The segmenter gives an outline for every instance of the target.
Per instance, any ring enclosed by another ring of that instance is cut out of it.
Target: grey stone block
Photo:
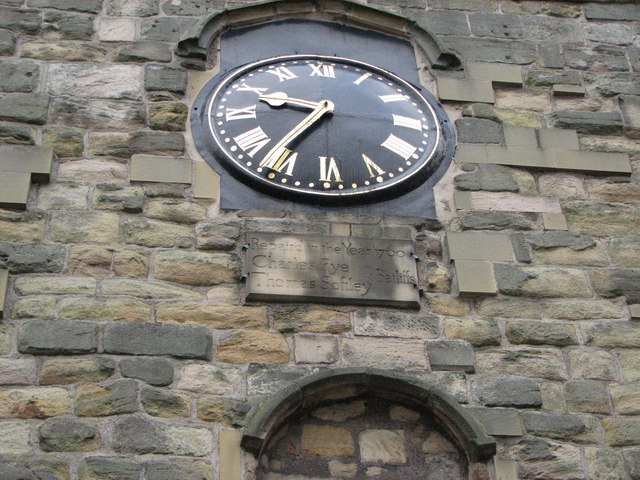
[[[601,24],[590,23],[585,25],[584,28],[585,37],[589,40],[594,42],[621,45],[629,45],[633,42],[633,38],[639,31],[638,26],[633,24],[626,24],[609,22]]]
[[[464,143],[504,143],[504,137],[502,127],[499,123],[484,119],[466,118],[459,118],[455,123],[458,133],[458,141]]]
[[[146,62],[150,61],[165,62],[170,62],[172,58],[172,53],[168,44],[151,41],[140,42],[127,44],[116,48],[112,53],[111,59],[115,62]]]
[[[38,10],[8,9],[3,9],[0,18],[0,29],[7,29],[17,33],[32,35],[36,34],[38,32],[41,22],[41,14]]]
[[[412,12],[412,18],[422,27],[433,34],[438,35],[469,35],[470,32],[466,14],[462,12],[452,11],[446,11],[430,10],[428,11],[420,11]]]
[[[184,93],[187,86],[187,74],[184,70],[157,65],[148,65],[145,69],[144,88],[149,91],[167,91],[179,93]]]
[[[520,16],[508,14],[480,13],[468,15],[472,33],[476,36],[483,37],[491,37],[511,39],[518,39],[523,37],[523,31]]]
[[[575,327],[571,325],[525,321],[513,321],[507,323],[506,334],[510,342],[514,344],[544,345],[565,346],[578,344]]]
[[[25,208],[27,204],[31,181],[31,174],[18,172],[4,171],[0,170],[0,207],[19,208]]]
[[[94,17],[89,15],[58,12],[44,12],[43,34],[43,38],[47,40],[89,40],[93,37],[94,31]]]
[[[480,377],[473,381],[472,386],[474,393],[480,402],[486,406],[497,406],[523,408],[534,408],[542,406],[542,398],[539,385],[535,380],[528,378],[504,375]]]
[[[609,404],[609,396],[604,383],[594,380],[577,380],[565,383],[565,397],[568,411],[602,414],[608,415],[612,413]]]
[[[95,450],[100,444],[100,436],[95,424],[91,422],[68,417],[57,417],[46,420],[39,429],[38,436],[41,450],[52,452],[65,452]]]
[[[461,370],[472,374],[475,370],[475,359],[473,347],[469,342],[462,340],[440,340],[427,343],[427,352],[432,370],[443,370],[447,371],[454,370]]]
[[[623,123],[622,117],[619,111],[603,112],[592,112],[570,111],[563,110],[550,113],[550,118],[552,125],[558,128],[567,128],[575,130],[580,133],[603,135],[613,135],[622,133]]]
[[[562,71],[560,72],[552,70],[532,70],[527,72],[525,81],[527,85],[534,86],[549,86],[557,84],[581,85],[582,81],[582,77],[581,72],[575,71]]]
[[[162,5],[162,11],[167,15],[173,15],[196,16],[209,15],[223,10],[225,6],[225,0],[192,0],[182,1],[179,3],[168,0],[164,0],[160,2]],[[408,3],[404,0],[404,4]]]
[[[65,251],[63,245],[51,245],[7,244],[0,244],[0,268],[5,268],[14,273],[59,273],[62,269],[64,263]]]
[[[515,258],[517,262],[530,263],[532,260],[531,254],[525,240],[525,237],[523,233],[516,233],[511,235],[511,241],[514,254]]]
[[[518,410],[514,409],[500,408],[470,408],[469,411],[478,419],[485,429],[488,434],[494,436],[520,436],[524,434],[524,430],[522,425],[522,421]]]
[[[458,53],[465,58],[469,58],[479,62],[496,62],[512,64],[530,64],[538,59],[536,45],[530,42],[521,40],[507,40],[475,37],[443,36],[440,40],[446,47]]]
[[[39,354],[73,354],[92,353],[97,350],[98,327],[95,323],[82,322],[32,320],[24,323],[20,327],[18,333],[18,351],[22,353]]]
[[[589,20],[607,20],[630,21],[640,21],[640,11],[635,3],[625,4],[616,4],[612,2],[608,2],[604,3],[589,3],[584,6],[584,11],[585,17]]]
[[[522,18],[524,33],[525,38],[538,42],[555,42],[561,44],[584,43],[580,20],[576,19],[556,18],[545,16],[529,15]]]
[[[141,103],[125,102],[114,100],[88,100],[80,98],[72,98],[61,97],[53,99],[51,111],[51,120],[56,123],[85,128],[106,129],[119,129],[125,126],[129,128],[144,128],[146,124],[146,111]]]
[[[209,329],[202,327],[182,325],[145,323],[111,323],[106,326],[104,336],[104,352],[112,353],[142,355],[168,355],[180,358],[196,358],[207,359],[211,356],[212,340],[212,335]]]
[[[110,478],[120,480],[138,480],[142,466],[134,461],[127,458],[117,457],[87,457],[80,465],[81,478]]]
[[[556,44],[549,45],[539,45],[540,53],[540,61],[542,66],[548,68],[563,68],[564,64],[564,59],[562,55],[561,46]]]
[[[6,120],[20,122],[31,123],[41,125],[47,122],[47,117],[50,96],[42,94],[35,94],[17,93],[0,98],[0,120]]]
[[[166,17],[162,18],[146,19],[142,21],[141,32],[142,39],[170,42],[177,42],[186,37],[197,24],[200,19],[189,17]]]
[[[118,421],[113,428],[113,436],[112,440],[113,448],[116,452],[139,454],[156,453],[161,454],[166,453],[170,453],[170,441],[167,435],[163,432],[161,423],[138,417],[128,417]]]
[[[633,449],[628,449],[623,452],[624,459],[631,478],[631,480],[640,480],[640,448],[631,448]]]
[[[596,429],[596,423],[594,417],[580,415],[559,413],[544,413],[524,412],[524,419],[525,427],[528,433],[537,436],[541,436],[561,440],[573,441],[581,443],[593,443],[598,441],[598,433]]]
[[[510,169],[502,166],[494,165],[478,165],[474,172],[457,175],[454,179],[455,187],[461,190],[476,191],[480,190],[497,192],[502,191],[519,192],[519,186],[512,174]]]
[[[16,41],[15,37],[10,31],[6,30],[0,30],[0,55],[12,55],[15,53]]]
[[[599,45],[590,49],[583,46],[567,46],[563,47],[563,54],[566,66],[582,70],[588,69],[595,64],[603,65],[606,69],[616,71],[629,71],[629,63],[626,56],[625,48],[605,45]]]
[[[188,480],[207,480],[213,477],[213,467],[207,464],[201,463],[180,461],[182,462],[151,462],[147,464],[146,471],[148,480],[173,480],[177,479]],[[212,473],[205,473],[208,471]]]
[[[440,77],[437,79],[438,91],[438,95],[441,100],[446,100],[472,102],[477,102],[494,103],[494,92],[490,81],[465,80],[450,78]]]
[[[106,12],[108,15],[119,16],[129,16],[144,17],[156,15],[159,13],[159,2],[155,0],[138,0],[135,2],[131,2],[127,0],[112,0],[107,4]]]
[[[461,226],[463,230],[489,230],[498,231],[507,229],[522,230],[532,230],[536,228],[536,214],[525,214],[506,212],[476,211],[459,212],[459,218]]]
[[[14,145],[0,145],[0,168],[7,171],[28,173],[32,173],[32,180],[39,182],[49,182],[53,159],[53,149],[49,147],[26,146]]]
[[[81,2],[74,0],[28,0],[27,4],[29,7],[40,8],[51,8],[61,10],[67,10],[90,13],[99,13],[102,7],[103,0],[84,0]]]
[[[568,247],[574,250],[583,250],[596,245],[595,240],[591,237],[582,235],[578,235],[568,232],[545,232],[543,233],[534,233],[526,234],[526,238],[529,244],[535,249],[542,249],[562,247]]]
[[[173,380],[174,371],[171,362],[165,359],[145,358],[134,358],[130,359],[124,359],[120,361],[120,370],[123,376],[131,378],[135,378],[144,381],[150,385],[161,386],[169,385]]]
[[[37,88],[40,77],[40,69],[37,63],[29,60],[14,61],[0,60],[0,91],[5,92],[32,92]]]

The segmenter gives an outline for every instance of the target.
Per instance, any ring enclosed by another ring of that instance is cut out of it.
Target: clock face
[[[394,195],[411,190],[425,181],[439,164],[444,149],[443,124],[448,122],[440,108],[409,83],[383,69],[351,59],[313,55],[298,55],[266,59],[234,70],[219,82],[205,87],[206,98],[195,118],[200,124],[204,139],[199,148],[212,151],[230,173],[264,192],[287,198],[317,202],[363,202],[385,195]]]

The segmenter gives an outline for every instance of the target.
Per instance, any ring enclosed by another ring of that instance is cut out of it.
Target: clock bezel
[[[394,198],[413,190],[426,182],[439,167],[444,159],[449,141],[443,133],[450,124],[445,112],[433,96],[386,69],[366,62],[346,57],[314,54],[296,54],[271,57],[248,63],[222,74],[217,75],[207,82],[200,92],[194,106],[191,125],[198,124],[198,130],[194,130],[197,145],[204,158],[212,167],[216,166],[210,154],[236,179],[263,193],[280,198],[314,204],[349,205],[366,204],[376,200]],[[430,117],[428,123],[434,122],[437,137],[430,152],[423,152],[417,161],[421,164],[409,173],[368,186],[337,191],[310,190],[271,181],[243,164],[227,147],[212,124],[211,108],[232,83],[252,71],[277,63],[304,60],[323,62],[333,62],[350,65],[386,78],[405,91],[414,99],[420,100],[420,108],[428,109]]]

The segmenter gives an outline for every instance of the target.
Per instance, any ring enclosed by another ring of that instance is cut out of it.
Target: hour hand
[[[321,102],[316,102],[300,99],[290,97],[284,92],[275,92],[268,94],[259,96],[259,100],[261,100],[273,107],[281,106],[286,103],[297,105],[314,109],[318,107]]]

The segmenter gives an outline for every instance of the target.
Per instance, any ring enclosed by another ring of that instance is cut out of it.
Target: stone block
[[[598,178],[588,179],[586,183],[587,189],[592,199],[615,203],[624,203],[632,205],[640,205],[640,185],[631,182],[629,178],[614,178],[608,179],[600,179]]]
[[[551,301],[547,301],[542,304],[545,314],[551,318],[570,320],[618,319],[624,317],[624,311],[620,306],[612,302],[604,300],[555,300]]]
[[[493,267],[492,263],[486,261],[466,260],[455,260],[456,269],[458,284],[458,289],[460,294],[493,294],[497,293],[497,287],[494,275]]]
[[[634,320],[640,319],[640,304],[631,304],[633,305],[629,305],[629,310],[631,318]]]
[[[496,375],[492,376],[477,377],[472,383],[472,391],[481,403],[486,406],[491,407],[499,406],[504,407],[529,408],[536,408],[542,406],[542,399],[538,382],[529,378],[507,375]]]
[[[447,371],[454,370],[461,370],[470,373],[475,373],[474,350],[470,343],[464,340],[438,340],[427,343],[427,351],[430,365],[433,370],[443,370]]]
[[[519,230],[532,230],[536,228],[536,219],[534,214],[523,214],[507,212],[481,211],[460,211],[458,214],[462,230],[489,230],[496,231],[508,229]]]
[[[194,173],[193,192],[194,198],[210,199],[213,200],[219,198],[220,184],[220,178],[206,162],[194,162]]]
[[[121,211],[129,213],[136,213],[141,212],[144,205],[144,196],[143,189],[138,186],[129,187],[116,184],[100,184],[96,186],[93,195],[92,204],[93,208],[103,210]]]
[[[609,406],[609,397],[604,384],[594,380],[576,380],[578,381],[567,382],[565,386],[565,396],[568,410],[573,412],[592,413],[603,414],[607,415],[611,413]]]
[[[44,183],[49,182],[53,158],[53,149],[49,147],[10,145],[0,145],[0,164],[3,170],[11,172],[31,173],[33,181]]]
[[[241,397],[244,393],[243,386],[245,382],[243,373],[238,367],[201,364],[187,364],[182,367],[179,380],[177,384],[178,389],[192,392],[233,397]]]
[[[528,195],[521,195],[505,192],[470,192],[458,191],[454,193],[454,200],[457,208],[463,210],[484,210],[499,211],[522,212],[557,213],[561,213],[560,205],[556,198]]]
[[[61,388],[45,387],[23,387],[21,388],[10,388],[0,391],[0,418],[36,418],[40,419],[62,415],[69,413],[69,392]]]
[[[108,323],[105,328],[103,344],[104,351],[108,353],[143,355],[167,355],[179,358],[190,358],[209,359],[211,353],[212,343],[211,331],[203,327],[146,323]]]
[[[97,339],[98,329],[97,325],[86,322],[80,322],[34,320],[23,323],[19,328],[17,341],[18,351],[22,353],[37,354],[68,354],[91,353],[97,351]]]
[[[422,341],[406,341],[383,338],[357,337],[352,339],[344,338],[342,342],[342,353],[344,361],[350,365],[359,366],[368,366],[380,368],[400,368],[404,369],[423,368],[427,366],[425,347]]]
[[[485,63],[467,62],[467,75],[469,79],[478,80],[488,80],[503,85],[522,85],[522,78],[521,67],[517,65],[512,65],[498,64],[491,62]],[[475,14],[471,17],[479,18]],[[489,14],[477,14],[480,15],[491,15]],[[505,17],[503,14],[499,17]]]
[[[137,394],[137,382],[130,380],[122,380],[106,386],[90,385],[81,385],[76,388],[75,409],[75,413],[79,416],[107,416],[134,412],[138,410]]]
[[[446,236],[446,243],[450,258],[456,260],[498,261],[503,261],[510,262],[514,260],[513,249],[509,236],[501,233],[478,232],[448,232]]]
[[[584,11],[585,17],[589,20],[606,20],[629,21],[640,21],[640,14],[633,4],[619,4],[597,3],[593,3],[584,5]]]
[[[165,386],[171,384],[173,380],[174,371],[171,362],[165,359],[159,358],[128,358],[120,361],[119,366],[121,374],[125,377],[138,379],[155,386]]]
[[[476,352],[476,371],[482,375],[516,375],[534,378],[542,378],[555,381],[563,381],[567,379],[567,374],[562,352],[557,349],[541,349],[525,348],[500,349],[482,350]]]
[[[68,273],[72,275],[100,277],[104,277],[108,275],[110,271],[113,255],[113,248],[105,246],[87,245],[75,245],[70,248],[67,263]]]
[[[463,319],[447,318],[444,322],[444,334],[448,338],[465,340],[477,347],[496,345],[500,345],[501,336],[497,321],[493,319],[467,318]]]
[[[587,466],[592,478],[596,480],[626,480],[624,469],[623,461],[620,454],[613,449],[607,448],[587,447],[585,450],[585,457],[587,462]]]
[[[475,171],[458,175],[454,178],[455,187],[460,190],[471,191],[483,190],[488,191],[503,191],[518,192],[520,188],[513,171],[506,167],[495,165],[478,165]]]
[[[75,42],[71,43],[62,41],[60,42],[51,41],[45,43],[29,42],[25,42],[22,47],[21,57],[50,61],[65,61],[69,62],[78,61],[83,61],[104,62],[106,59],[106,49],[88,42]]]
[[[0,62],[0,92],[32,92],[37,89],[40,77],[40,68],[36,63],[29,60],[11,61],[2,59]]]
[[[619,447],[635,445],[640,445],[640,418],[634,417],[607,417],[600,420],[604,431],[606,444],[615,447]]]
[[[637,272],[631,269],[616,269],[604,271],[594,271],[590,272],[593,284],[596,291],[601,295],[607,297],[612,297],[620,295],[626,295],[628,303],[633,303],[640,302],[640,277]]]
[[[557,128],[566,128],[575,130],[579,133],[601,135],[612,135],[621,134],[623,125],[622,117],[619,111],[603,112],[594,112],[566,111],[560,110],[550,114],[550,120],[552,125]]]
[[[28,7],[39,8],[49,8],[61,10],[66,10],[90,13],[96,14],[100,12],[102,7],[102,0],[90,0],[86,1],[81,4],[71,0],[28,0]]]
[[[537,319],[542,318],[542,315],[539,303],[535,301],[529,300],[509,298],[510,299],[501,299],[487,298],[478,302],[476,306],[478,313],[482,317],[517,318],[526,318]]]
[[[471,37],[449,36],[440,39],[441,43],[446,47],[451,49],[459,54],[463,58],[470,58],[477,62],[513,64],[524,65],[532,63],[537,60],[537,52],[535,44],[529,41],[517,40],[498,39],[483,37]]]
[[[204,461],[194,460],[174,460],[170,462],[151,462],[147,464],[146,471],[148,480],[171,480],[179,478],[190,479],[213,480],[215,471],[213,467],[208,463]],[[223,464],[223,456],[221,452],[220,457],[220,463]],[[238,448],[240,448],[239,440],[237,441]],[[229,480],[233,480],[234,477],[230,477]],[[226,479],[220,478],[220,480],[228,480]],[[240,461],[238,458],[238,465]],[[237,433],[235,430],[233,433]]]
[[[490,37],[512,39],[516,39],[523,38],[523,30],[519,15],[488,13],[477,13],[469,15],[469,21],[473,35],[481,37]]]
[[[220,423],[223,427],[240,427],[244,426],[246,418],[251,408],[251,403],[236,400],[210,396],[199,397],[197,404],[198,414],[198,418],[203,421]]]
[[[21,295],[50,294],[56,295],[71,294],[90,294],[95,293],[96,285],[95,279],[82,277],[63,277],[39,276],[37,277],[21,277],[16,280],[15,284],[16,294]]]
[[[508,264],[494,264],[495,276],[499,290],[507,295],[528,296],[542,298],[567,297],[591,297],[591,292],[583,271],[571,268],[531,267],[520,267]],[[557,285],[564,285],[563,289],[559,290]]]
[[[178,155],[183,153],[184,149],[184,136],[176,132],[137,131],[135,132],[90,132],[88,139],[89,144],[88,151],[89,155],[96,156],[112,156],[120,158],[128,158],[135,154],[162,155]]]
[[[91,356],[92,357],[57,357],[45,359],[40,370],[40,383],[44,385],[53,385],[57,384],[61,385],[70,384],[81,382],[91,382],[96,383],[101,382],[111,377],[115,370],[115,363],[111,358]]]
[[[506,335],[510,342],[516,344],[544,345],[565,346],[578,344],[575,327],[571,325],[523,321],[507,322],[506,329]]]
[[[205,220],[206,216],[206,212],[205,208],[193,202],[180,201],[176,200],[153,200],[148,202],[146,212],[147,217],[179,223],[193,224]]]
[[[24,319],[31,318],[39,318],[43,319],[48,318],[54,318],[56,309],[56,297],[40,296],[31,297],[20,299],[15,302],[12,309],[12,314],[14,318]]]
[[[41,23],[41,15],[38,10],[30,9],[3,9],[2,19],[0,21],[0,28],[23,34],[32,35],[37,34]]]
[[[222,340],[218,344],[217,359],[221,362],[241,364],[254,362],[284,364],[288,364],[290,354],[288,345],[284,336],[278,333],[246,330],[234,332],[228,337]]]
[[[89,186],[85,185],[80,185],[70,182],[58,182],[44,185],[39,188],[38,195],[38,207],[44,210],[86,210],[87,206],[87,198],[89,190]]]
[[[305,334],[299,334],[294,337],[294,342],[295,348],[294,352],[295,362],[298,364],[328,364],[335,363],[338,359],[338,341],[336,337],[332,336],[311,335]]]
[[[568,231],[568,226],[566,218],[563,214],[557,213],[542,213],[542,219],[545,230],[550,231]]]
[[[8,276],[9,272],[5,269],[0,269],[0,318],[3,318],[4,314],[4,308],[6,300],[6,295],[8,287]]]
[[[15,274],[26,273],[59,273],[62,269],[64,262],[64,247],[57,245],[33,245],[25,244],[19,245],[5,243],[7,244],[0,244],[0,269],[6,269]]]
[[[360,457],[362,462],[374,462],[394,464],[403,464],[407,462],[406,443],[404,430],[393,430],[371,429],[362,431],[359,436],[359,441]]]
[[[196,242],[198,249],[205,250],[230,250],[234,249],[240,236],[240,223],[234,220],[217,219],[199,223],[195,226],[196,238]]]
[[[444,77],[439,77],[437,80],[438,95],[440,100],[445,101],[469,102],[494,103],[495,99],[491,81],[464,80]]]
[[[488,435],[512,437],[513,436],[522,436],[524,432],[520,415],[518,410],[509,408],[469,408],[468,411],[479,420]]]
[[[636,480],[640,479],[640,448],[627,449],[623,454],[626,466],[629,472],[630,476],[632,480]]]
[[[97,426],[92,422],[66,417],[59,417],[46,420],[40,427],[38,433],[38,439],[42,450],[49,452],[83,452],[95,450],[100,447],[100,435]]]
[[[524,421],[528,434],[539,436],[565,441],[570,441],[580,443],[597,443],[599,440],[599,434],[597,430],[595,417],[590,416],[573,414],[524,412]]]
[[[188,37],[199,22],[198,17],[158,17],[160,18],[144,19],[141,25],[141,35],[142,39],[154,41],[177,42]]]
[[[420,338],[437,338],[439,331],[439,321],[437,316],[426,314],[419,314],[399,312],[386,312],[370,310],[355,312],[354,321],[354,333],[357,335],[377,337]]]
[[[616,414],[621,415],[640,415],[640,383],[621,384],[610,384],[609,387],[612,401]]]
[[[116,276],[140,278],[147,278],[149,270],[150,258],[150,254],[143,250],[132,247],[125,247],[115,252],[113,258],[113,271]]]
[[[215,285],[221,283],[236,283],[239,278],[239,266],[232,255],[197,252],[166,251],[158,253],[155,258],[155,278],[193,286],[202,286]]]
[[[83,460],[79,467],[80,477],[83,480],[105,480],[111,478],[119,480],[138,480],[142,467],[143,466],[130,459],[119,457],[109,457],[97,456],[95,457],[88,457]]]
[[[155,282],[148,282],[143,280],[131,279],[105,279],[101,284],[101,290],[103,295],[125,295],[145,299],[153,299],[157,300],[164,299],[200,299],[201,295],[197,292],[182,288],[167,285],[163,283]]]
[[[307,424],[303,426],[301,438],[302,455],[307,456],[319,456],[323,457],[344,456],[350,456],[355,454],[355,443],[351,433],[345,428],[336,426]]]
[[[458,141],[465,143],[504,143],[504,138],[500,124],[491,120],[470,118],[459,118],[455,123],[458,134]]]
[[[281,306],[275,309],[274,314],[274,325],[275,329],[283,333],[305,332],[337,334],[350,331],[352,327],[350,319],[348,314],[325,307],[312,305],[310,306],[296,306]]]
[[[51,110],[51,118],[53,122],[81,128],[92,128],[98,130],[122,128],[124,126],[128,129],[144,128],[146,124],[146,113],[141,103],[125,102],[114,100],[99,100],[76,98],[62,97],[53,99]],[[131,136],[127,134],[114,135],[110,133],[92,132],[88,140],[92,143],[90,154],[111,155],[104,144],[109,142],[116,145],[111,147],[111,151],[117,153],[116,148],[126,150],[125,146],[118,147],[116,141],[131,141]],[[97,179],[96,183],[114,181],[111,177]],[[102,168],[107,169],[105,164]]]
[[[455,11],[440,11],[431,9],[427,11],[421,10],[417,10],[411,14],[418,24],[434,35],[469,35],[470,31],[466,15],[464,13]]]
[[[184,131],[186,125],[188,114],[188,108],[185,104],[177,102],[163,102],[159,103],[153,103],[149,105],[149,125],[152,130],[171,131]]]
[[[105,17],[100,19],[97,28],[98,40],[105,42],[130,42],[136,40],[136,30],[137,22],[132,18],[111,18]]]
[[[2,422],[2,428],[0,431],[0,454],[5,455],[11,455],[27,453],[31,448],[30,443],[31,425],[28,424],[22,421],[6,421]],[[2,471],[0,467],[0,475]]]
[[[131,181],[152,182],[191,183],[191,160],[187,158],[154,156],[148,155],[133,155],[131,159]]]
[[[95,320],[141,322],[148,321],[151,316],[151,306],[141,301],[125,297],[71,297],[67,296],[59,301],[59,314],[60,318],[68,320]]]
[[[106,12],[108,15],[119,16],[124,16],[143,17],[157,15],[159,12],[159,4],[153,0],[140,0],[134,3],[129,2],[126,0],[112,0],[107,6]]]
[[[640,325],[626,321],[620,322],[585,322],[581,327],[586,344],[590,346],[595,346],[607,348],[636,348],[640,347]]]
[[[28,93],[17,93],[0,98],[0,120],[4,120],[42,125],[46,123],[50,98],[49,95]]]
[[[47,11],[49,12],[44,12],[44,21],[42,27],[42,36],[44,40],[91,40],[94,34],[94,17],[90,15],[72,13]]]
[[[597,236],[628,236],[632,237],[640,235],[640,225],[636,212],[630,206],[601,202],[576,200],[565,204],[564,211],[571,231],[575,233]]]
[[[168,44],[158,42],[142,41],[129,43],[116,47],[111,54],[111,60],[114,62],[128,62],[141,63],[154,61],[157,62],[170,62],[172,58],[172,53]]]
[[[551,86],[559,84],[580,86],[582,83],[582,76],[581,72],[577,71],[542,70],[530,70],[526,76],[526,84],[532,86]]]
[[[173,302],[158,305],[156,312],[157,320],[161,322],[183,323],[195,325],[200,325],[219,330],[240,328],[267,329],[268,323],[266,308],[261,306],[242,306],[214,303],[199,303]]]
[[[141,403],[146,413],[155,417],[168,418],[173,418],[177,417],[188,418],[191,414],[191,408],[192,398],[187,395],[173,392],[169,390],[145,388],[141,393]]]
[[[148,247],[169,247],[188,248],[192,246],[193,242],[191,238],[192,230],[190,227],[182,225],[176,225],[172,223],[150,220],[143,218],[126,218],[124,225],[124,237],[125,243],[138,245]]]
[[[576,349],[568,352],[568,357],[574,379],[611,380],[615,380],[617,377],[613,355],[603,350],[583,349]]]
[[[494,457],[494,467],[496,474],[497,480],[518,480],[517,465],[515,461],[506,458]]]
[[[144,86],[147,91],[168,91],[178,93],[185,93],[187,85],[187,74],[184,70],[158,65],[147,65],[145,69]]]
[[[99,212],[101,213],[87,212],[65,212],[61,211],[52,213],[51,224],[51,239],[56,242],[67,243],[91,242],[117,244],[119,228],[119,216],[113,213]]]
[[[555,97],[569,97],[573,96],[580,97],[586,95],[586,90],[583,86],[575,85],[557,84],[552,86],[552,95]]]

